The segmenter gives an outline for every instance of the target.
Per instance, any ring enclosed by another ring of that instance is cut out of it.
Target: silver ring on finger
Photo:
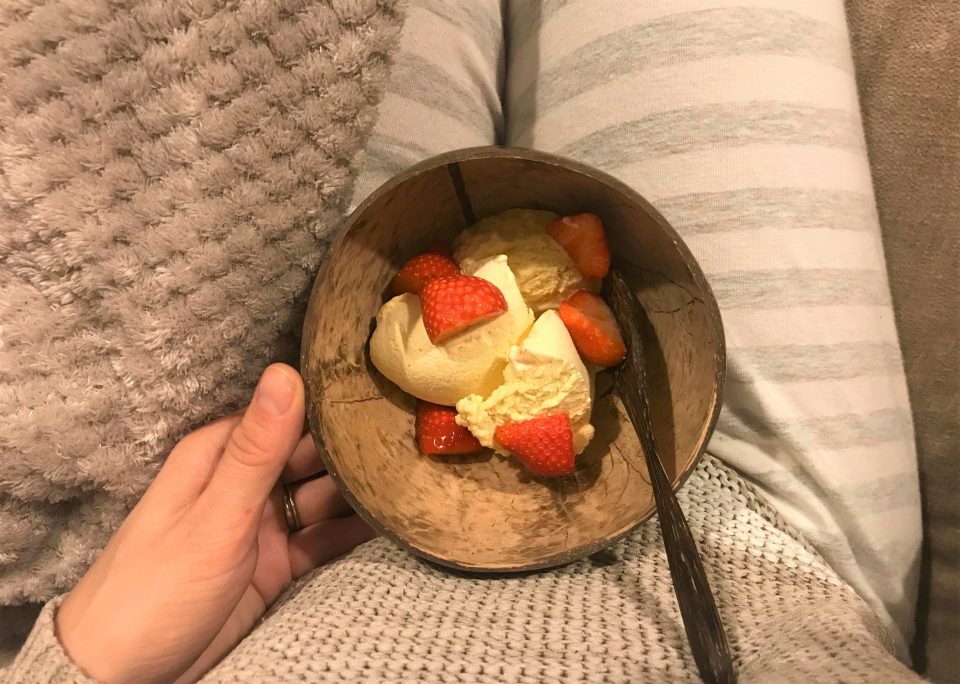
[[[288,485],[283,485],[283,504],[284,516],[289,532],[293,533],[303,529],[303,527],[296,507],[291,489]]]

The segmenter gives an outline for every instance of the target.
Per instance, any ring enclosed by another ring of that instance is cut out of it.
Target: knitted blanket
[[[46,600],[76,582],[153,476],[167,451],[187,431],[244,403],[260,370],[272,360],[295,360],[306,296],[329,234],[342,218],[360,142],[370,124],[400,20],[396,0],[263,0],[225,3],[214,0],[13,0],[0,6],[0,605]]]
[[[253,631],[201,681],[211,683],[260,682],[452,682],[468,684],[571,682],[694,682],[699,680],[682,625],[657,525],[651,522],[600,555],[555,570],[516,577],[463,576],[424,563],[382,538],[369,542],[342,559],[319,568],[292,586]],[[789,527],[737,474],[707,453],[679,494],[707,569],[730,641],[740,682],[868,682],[901,683],[921,681],[884,649],[885,634],[869,608]],[[17,660],[3,673],[11,684],[93,684],[68,659],[56,640],[53,621],[58,598],[47,605]]]

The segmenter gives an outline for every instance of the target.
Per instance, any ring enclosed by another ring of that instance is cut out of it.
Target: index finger
[[[258,519],[265,503],[285,464],[293,452],[301,435],[304,418],[304,392],[301,379],[294,369],[282,364],[274,364],[265,371],[255,391],[253,399],[239,422],[232,431],[208,485],[201,495],[213,508],[223,508],[251,519]],[[226,516],[227,524],[243,523],[232,516]]]

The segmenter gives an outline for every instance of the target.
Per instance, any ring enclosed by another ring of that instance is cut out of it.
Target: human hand
[[[280,482],[296,482],[323,470],[310,434],[301,437],[304,419],[304,391],[299,375],[290,367],[275,363],[264,372],[250,405],[241,413],[222,418],[186,436],[174,447],[161,471],[88,572],[65,599],[56,616],[57,635],[70,658],[92,678],[106,682],[195,681],[237,643],[292,580],[375,536],[340,497],[330,477],[312,479],[295,486],[293,496],[304,529],[290,533],[285,523]]]

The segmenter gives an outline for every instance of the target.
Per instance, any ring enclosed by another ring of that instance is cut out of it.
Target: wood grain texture
[[[485,453],[478,456],[437,458],[420,456],[413,440],[413,400],[380,375],[368,360],[367,343],[386,286],[402,262],[439,240],[449,240],[466,226],[465,202],[478,219],[512,207],[546,208],[561,213],[591,211],[599,214],[608,230],[615,261],[649,313],[653,327],[647,345],[651,405],[664,464],[675,488],[681,486],[703,452],[719,411],[724,371],[724,341],[717,305],[700,269],[679,237],[646,201],[611,177],[574,162],[522,149],[479,148],[444,154],[417,165],[378,189],[345,223],[314,286],[304,328],[301,367],[307,389],[308,419],[330,472],[359,513],[384,534],[420,556],[461,570],[509,572],[556,566],[593,553],[619,539],[653,514],[654,503],[643,454],[623,408],[609,391],[609,379],[599,378],[593,419],[598,435],[578,460],[575,475],[552,481],[533,479],[512,460]]]

